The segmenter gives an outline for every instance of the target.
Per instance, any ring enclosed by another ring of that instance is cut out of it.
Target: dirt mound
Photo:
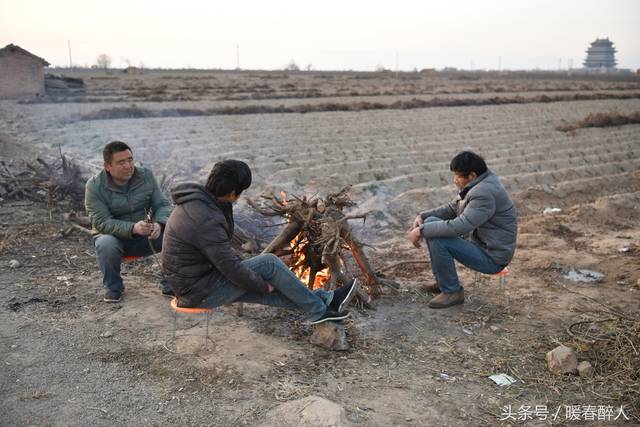
[[[571,181],[552,186],[540,186],[532,187],[514,194],[513,198],[518,208],[519,216],[539,215],[547,208],[558,208],[566,210],[578,205],[584,205],[582,209],[590,209],[587,207],[599,200],[597,211],[601,213],[609,203],[620,204],[622,209],[633,204],[630,200],[626,200],[627,196],[637,194],[640,190],[640,169],[633,172],[614,177],[604,177],[600,179],[587,179],[576,181]],[[623,214],[610,211],[612,217],[625,217],[627,213]],[[634,201],[636,196],[631,196]],[[615,197],[618,193],[621,197]],[[576,212],[577,216],[581,212]]]
[[[597,198],[595,202],[573,207],[569,211],[569,215],[584,225],[601,226],[605,225],[622,228],[631,228],[637,226],[640,215],[640,192],[620,194]]]

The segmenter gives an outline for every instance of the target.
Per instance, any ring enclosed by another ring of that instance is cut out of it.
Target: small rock
[[[594,369],[590,362],[588,361],[581,361],[577,366],[577,370],[580,377],[592,377],[594,373]]]
[[[21,264],[18,260],[13,259],[9,261],[9,267],[13,269],[14,268],[18,268],[22,265]]]
[[[495,326],[496,325],[491,325],[490,327],[491,331],[495,332],[499,330],[499,327]]]
[[[346,334],[346,330],[343,324],[334,322],[327,321],[326,322],[314,325],[314,331],[311,337],[311,343],[324,347],[328,349],[341,351],[350,349]]]
[[[111,337],[113,336],[113,332],[111,331],[108,331],[104,332],[104,333],[100,335],[100,337],[107,338]]]
[[[268,413],[263,421],[257,425],[265,427],[285,426],[296,426],[305,427],[324,426],[347,427],[352,425],[348,420],[344,408],[333,402],[318,396],[309,396],[305,398],[287,402],[277,407]]]
[[[573,349],[570,348],[563,345],[560,345],[546,354],[546,360],[550,371],[555,374],[558,375],[569,373],[575,373],[577,369],[577,358]]]

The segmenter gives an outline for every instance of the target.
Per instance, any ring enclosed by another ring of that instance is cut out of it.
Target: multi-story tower
[[[587,50],[587,56],[583,64],[585,68],[589,69],[600,68],[612,69],[616,67],[616,63],[615,54],[616,50],[613,46],[613,43],[607,38],[596,39]]]

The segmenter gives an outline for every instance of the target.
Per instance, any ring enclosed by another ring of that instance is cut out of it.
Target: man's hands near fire
[[[417,227],[414,227],[408,234],[408,240],[417,248],[421,247],[420,246],[420,241],[422,238],[421,229]]]
[[[413,223],[412,228],[413,229],[420,226],[422,223],[423,225],[423,220],[420,214],[419,214],[415,219]]]
[[[147,236],[152,240],[158,239],[161,233],[162,229],[161,225],[157,223],[148,223],[144,221],[139,221],[134,224],[133,231],[132,229],[134,235]]]
[[[162,229],[161,225],[158,223],[152,223],[152,230],[149,236],[149,239],[154,240],[158,239],[160,236]]]

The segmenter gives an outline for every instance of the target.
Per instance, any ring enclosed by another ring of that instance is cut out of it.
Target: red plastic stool
[[[212,308],[193,308],[179,307],[177,298],[173,297],[170,303],[171,308],[174,310],[174,316],[173,329],[172,340],[175,341],[176,337],[177,321],[177,317],[178,313],[189,314],[187,315],[198,314],[202,314],[205,316],[206,322],[204,340],[204,348],[206,349],[209,338],[208,333],[208,329],[210,317],[213,310]],[[182,336],[186,336],[186,334]]]
[[[127,263],[133,262],[143,257],[139,256],[125,255],[126,256],[122,256],[122,262]]]

